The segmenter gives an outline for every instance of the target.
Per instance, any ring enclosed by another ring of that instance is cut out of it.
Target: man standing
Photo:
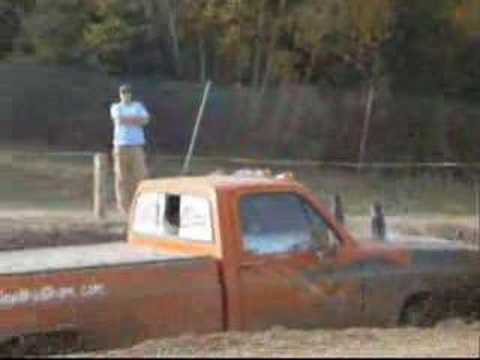
[[[118,209],[124,214],[127,214],[137,186],[138,182],[148,177],[148,172],[146,164],[144,149],[145,142],[144,127],[150,122],[150,115],[142,103],[137,101],[132,101],[132,90],[129,84],[125,84],[119,87],[120,102],[112,104],[110,111],[112,119],[114,123],[113,155],[114,159],[115,189]]]

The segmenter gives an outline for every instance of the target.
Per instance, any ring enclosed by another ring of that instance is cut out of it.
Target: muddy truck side
[[[39,338],[50,340],[64,337],[87,349],[126,346],[149,338],[226,331],[247,331],[267,329],[275,325],[298,328],[364,326],[394,326],[400,323],[427,325],[454,308],[479,313],[480,295],[480,256],[474,247],[445,240],[404,238],[388,244],[356,239],[340,224],[336,223],[328,208],[314,196],[312,192],[294,179],[269,176],[205,176],[143,181],[139,186],[130,212],[128,240],[116,243],[0,252],[0,337],[7,348],[37,346]]]

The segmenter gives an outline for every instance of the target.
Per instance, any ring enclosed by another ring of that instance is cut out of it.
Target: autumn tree
[[[119,72],[125,71],[128,66],[125,60],[127,54],[135,38],[140,36],[145,30],[144,22],[142,17],[143,13],[139,2],[127,2],[120,0],[105,0],[103,1],[98,1],[92,9],[94,20],[85,27],[82,34],[84,42],[93,55],[110,71]]]
[[[25,17],[33,8],[35,4],[33,0],[0,0],[0,58],[7,56],[14,50],[15,42],[22,30],[22,23]]]
[[[356,0],[346,0],[347,8],[347,28],[350,29],[350,36],[347,37],[347,49],[345,58],[349,61],[352,61],[366,77],[368,85],[363,126],[360,144],[358,160],[360,165],[364,162],[371,120],[375,101],[378,82],[384,74],[382,67],[382,62],[380,48],[391,38],[394,16],[393,0],[371,0],[367,2]]]
[[[468,34],[475,34],[480,32],[480,2],[473,0],[459,0],[454,10],[453,20],[456,25]]]
[[[219,34],[221,34],[221,22],[219,19],[219,13],[216,0],[184,0],[184,13],[181,19],[181,25],[183,38],[186,44],[191,48],[193,53],[196,54],[196,59],[198,79],[201,83],[205,83],[209,77],[213,75],[210,70],[216,56],[220,56],[220,52],[216,51],[219,38]]]
[[[323,68],[338,64],[348,64],[356,68],[366,81],[367,85],[364,122],[360,144],[359,157],[359,162],[363,163],[375,96],[376,86],[381,75],[380,66],[379,50],[390,37],[391,33],[393,16],[393,0],[371,0],[367,1],[353,0],[332,0],[318,1],[313,0],[298,2],[290,21],[293,40],[291,47],[294,53],[290,62],[283,62],[283,72],[301,84],[310,84],[316,74],[326,73]],[[300,89],[290,122],[299,122],[303,112],[304,89]]]
[[[23,24],[27,36],[33,45],[36,56],[42,60],[54,62],[69,62],[81,59],[84,55],[85,45],[82,34],[91,19],[87,2],[80,0],[64,0],[60,2],[53,0],[36,0],[35,8],[25,20]]]

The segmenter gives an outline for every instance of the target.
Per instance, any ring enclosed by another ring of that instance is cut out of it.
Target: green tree
[[[105,65],[110,72],[122,72],[126,71],[127,63],[127,53],[131,46],[134,39],[142,33],[143,28],[142,17],[143,13],[140,4],[136,2],[127,2],[120,0],[107,0],[98,3],[93,9],[93,13],[95,21],[87,24],[82,33],[83,39],[85,44],[99,61],[101,63]]]
[[[88,3],[81,0],[64,0],[60,2],[53,0],[37,0],[35,8],[25,20],[24,25],[27,36],[32,43],[37,58],[43,61],[58,62],[64,63],[73,61],[83,58],[85,47],[82,34],[91,19]]]
[[[443,157],[449,159],[454,150],[448,147],[449,130],[448,101],[460,95],[466,83],[473,78],[465,72],[474,53],[470,51],[462,61],[462,56],[467,48],[465,38],[456,22],[462,0],[395,0],[395,20],[392,37],[382,54],[388,71],[390,75],[392,91],[399,96],[412,95],[411,107],[414,115],[403,125],[415,130],[420,136],[405,138],[405,149],[409,149],[411,158],[429,161],[434,151],[437,158]]]
[[[455,9],[454,18],[454,23],[462,30],[469,34],[474,33],[480,32],[480,2],[473,0],[458,0],[457,2],[458,4]]]
[[[455,63],[458,52],[459,39],[458,33],[455,29],[453,21],[459,2],[458,0],[424,0],[420,1],[408,0],[396,0],[395,5],[396,19],[392,38],[385,53],[388,68],[392,75],[392,84],[394,89],[421,94],[443,93],[449,91],[455,82],[455,74],[451,72],[455,67]]]
[[[34,4],[34,0],[0,0],[0,58],[7,56],[14,50],[16,38],[21,34],[22,24],[27,13],[32,10]]]
[[[300,66],[295,67],[299,70],[295,75],[296,81],[305,84],[311,83],[317,71],[326,65],[331,67],[340,64],[349,64],[356,68],[367,82],[367,91],[364,121],[358,159],[361,164],[364,160],[370,125],[376,94],[377,83],[382,76],[380,53],[379,49],[387,42],[391,35],[392,24],[394,16],[392,0],[332,0],[318,1],[313,0],[301,2],[294,12],[294,46],[298,51],[297,60],[300,56]],[[290,120],[296,122],[300,121],[303,114],[303,100],[304,94],[301,90],[296,106]]]
[[[201,83],[205,83],[208,77],[210,77],[209,70],[213,61],[213,57],[217,56],[216,52],[212,53],[209,49],[216,47],[216,42],[218,39],[217,33],[221,33],[220,23],[217,18],[218,14],[215,4],[212,0],[184,0],[183,5],[184,12],[181,20],[182,36],[185,42],[196,54],[198,67],[196,72]]]

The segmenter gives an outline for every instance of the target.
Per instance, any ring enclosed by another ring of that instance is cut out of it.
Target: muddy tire
[[[68,354],[82,351],[84,347],[81,337],[75,333],[69,332],[60,332],[56,333],[30,335],[23,337],[14,338],[7,342],[0,344],[0,358],[17,358],[29,356],[47,356],[57,354]]]
[[[421,295],[423,296],[418,296],[408,301],[403,309],[400,319],[400,326],[426,327],[430,327],[435,325],[441,317],[441,312],[440,304],[437,304],[430,295]]]
[[[23,344],[23,338],[19,337],[16,337],[0,343],[0,358],[20,358],[25,357],[25,350]]]

